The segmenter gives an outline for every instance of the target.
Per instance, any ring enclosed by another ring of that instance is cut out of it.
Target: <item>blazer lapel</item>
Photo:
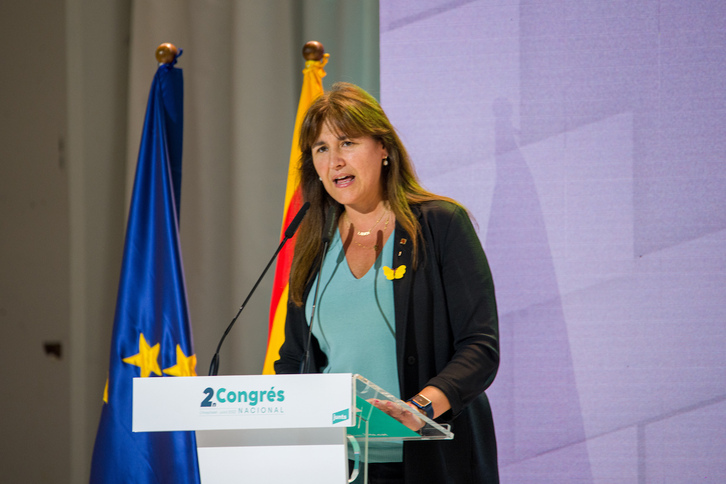
[[[395,306],[396,346],[398,361],[403,363],[405,344],[405,338],[407,327],[409,304],[409,296],[414,276],[414,272],[412,266],[412,243],[410,235],[397,223],[394,235],[396,237],[395,241],[393,258],[394,270],[405,264],[406,272],[400,279],[394,279],[394,304]],[[399,365],[399,369],[403,366]]]

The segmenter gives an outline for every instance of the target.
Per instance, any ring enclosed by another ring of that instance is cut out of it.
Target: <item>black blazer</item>
[[[436,420],[451,424],[455,436],[452,441],[406,442],[404,446],[405,482],[410,483],[432,482],[455,483],[498,483],[496,444],[490,408],[484,391],[494,379],[499,363],[498,324],[493,282],[486,257],[466,211],[452,203],[436,201],[411,206],[422,228],[418,251],[418,265],[414,271],[412,263],[413,245],[409,234],[396,223],[393,269],[406,265],[406,271],[402,278],[394,281],[394,299],[396,319],[396,346],[400,394],[405,401],[430,384],[444,391],[452,408]],[[298,373],[307,337],[307,322],[302,308],[288,302],[285,337],[275,369],[277,373]],[[313,336],[311,369],[316,372],[325,366],[326,358]]]

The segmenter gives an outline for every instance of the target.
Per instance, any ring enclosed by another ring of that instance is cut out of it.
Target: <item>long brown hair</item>
[[[415,265],[417,260],[420,226],[411,209],[411,205],[430,200],[445,200],[455,202],[449,198],[436,195],[421,187],[408,154],[391,123],[375,98],[359,87],[348,83],[335,83],[332,88],[314,101],[303,120],[300,132],[300,148],[302,153],[299,168],[302,199],[312,204],[298,231],[290,280],[290,298],[298,306],[302,305],[304,291],[321,248],[321,239],[326,212],[331,205],[338,205],[338,214],[343,213],[343,207],[328,194],[320,181],[313,163],[312,146],[316,141],[324,124],[328,125],[331,130],[351,138],[370,137],[382,143],[388,154],[388,165],[383,167],[381,174],[384,195],[399,224],[411,235],[413,246],[413,260]]]

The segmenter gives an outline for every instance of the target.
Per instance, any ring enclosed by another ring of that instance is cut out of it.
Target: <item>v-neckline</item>
[[[383,241],[381,250],[371,264],[360,277],[357,277],[350,264],[347,253],[345,249],[345,244],[342,237],[342,233],[340,233],[340,228],[336,232],[337,239],[340,243],[346,265],[351,276],[356,280],[361,280],[369,274],[374,267],[378,266],[378,267],[382,266],[382,256],[393,234],[393,230],[389,233],[387,238]]]

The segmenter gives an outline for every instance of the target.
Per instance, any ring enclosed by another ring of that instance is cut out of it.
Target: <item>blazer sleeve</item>
[[[280,374],[292,374],[299,373],[304,350],[305,339],[304,335],[306,326],[303,309],[302,307],[298,308],[292,303],[288,301],[286,318],[284,331],[285,337],[284,341],[280,349],[280,357],[274,364],[275,373]]]
[[[274,364],[275,374],[297,374],[301,372],[301,364],[304,356],[308,335],[308,324],[304,312],[305,305],[299,307],[290,301],[288,301],[285,325],[285,339],[280,349],[280,357]],[[316,338],[312,335],[311,344],[310,359],[308,373],[315,373],[320,372],[321,365],[325,365],[326,359],[322,351]],[[307,297],[307,289],[305,294]]]
[[[449,327],[437,330],[446,331],[449,349],[438,348],[440,357],[448,352],[448,360],[443,367],[428,383],[442,390],[449,400],[452,414],[443,417],[456,416],[491,384],[496,374],[499,363],[498,320],[493,280],[486,256],[467,212],[455,205],[444,217],[440,214],[429,221],[432,227],[429,251],[433,251],[441,285],[437,290],[443,293],[446,315],[433,322],[434,326],[446,323]]]

